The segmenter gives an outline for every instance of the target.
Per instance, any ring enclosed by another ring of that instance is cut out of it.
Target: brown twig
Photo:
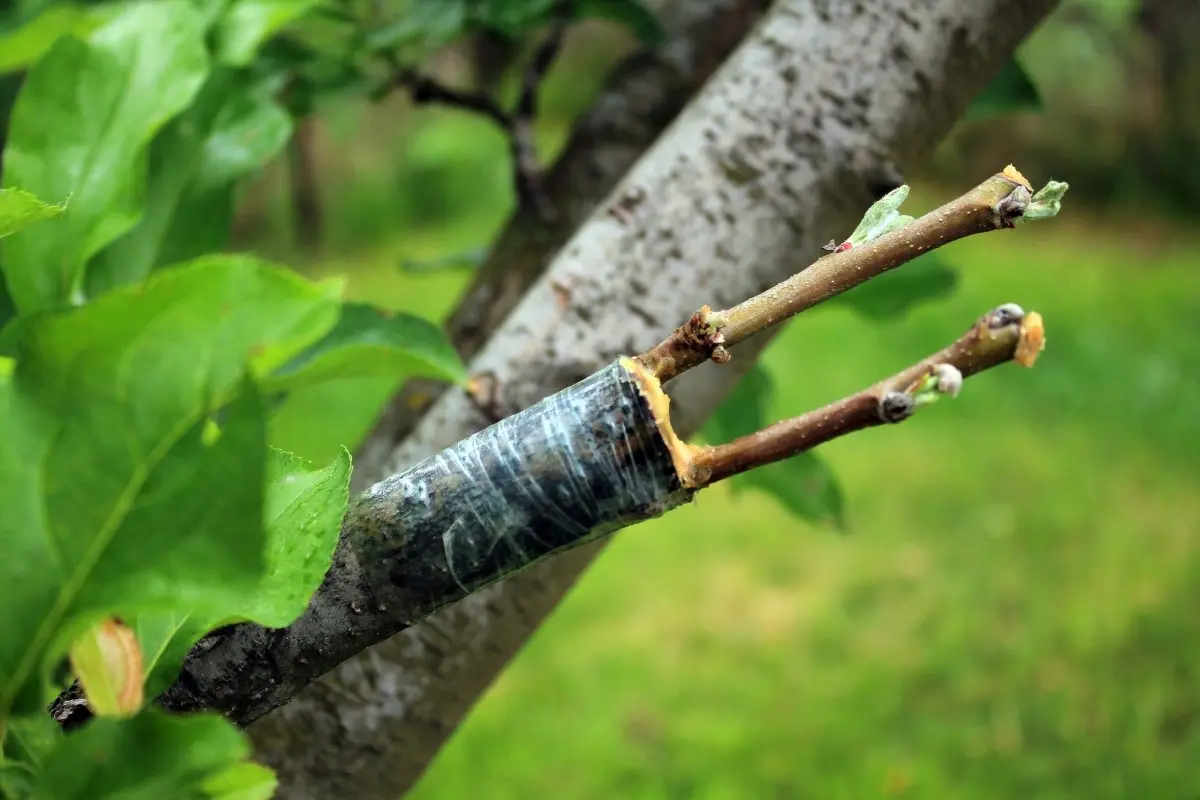
[[[731,476],[800,454],[843,435],[879,425],[900,422],[909,417],[929,392],[956,394],[962,379],[1012,360],[1030,367],[1044,344],[1042,320],[1036,312],[1025,313],[1019,306],[1011,304],[999,307],[980,318],[970,330],[951,345],[874,386],[807,414],[780,422],[727,443],[713,446],[686,445],[689,481],[696,488],[706,487]]]
[[[384,90],[400,87],[407,89],[413,102],[417,104],[436,103],[481,114],[494,122],[508,137],[513,160],[515,190],[519,203],[532,209],[548,222],[554,219],[554,211],[542,187],[543,170],[537,154],[535,128],[539,91],[544,80],[561,49],[570,21],[570,3],[563,2],[558,5],[552,26],[533,54],[523,74],[519,96],[513,110],[509,113],[488,93],[462,90],[447,86],[411,67],[405,67],[395,53],[388,51],[381,54],[393,74]]]
[[[772,288],[726,311],[713,311],[706,305],[662,342],[638,358],[662,383],[710,359],[720,362],[729,360],[728,348],[807,309],[940,246],[977,233],[1012,227],[1030,202],[1033,190],[1017,170],[1010,168],[991,177],[964,195],[893,231],[864,244],[824,256],[804,270]]]

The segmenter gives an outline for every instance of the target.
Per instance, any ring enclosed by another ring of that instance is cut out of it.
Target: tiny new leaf
[[[461,383],[466,381],[465,368],[442,329],[425,319],[407,314],[387,311],[362,303],[346,303],[336,326],[323,339],[263,381],[264,392],[285,392],[339,379],[370,377],[429,377]]]
[[[16,189],[0,189],[0,239],[11,235],[39,221],[54,218],[62,215],[66,208],[65,204],[47,204],[30,193]]]
[[[859,285],[829,300],[823,307],[846,307],[869,319],[878,321],[899,318],[921,304],[944,298],[952,294],[957,287],[958,274],[934,253],[926,253],[900,268],[891,270],[872,280]]]
[[[337,303],[322,286],[308,282],[289,271],[244,257],[212,257],[160,272],[137,287],[113,292],[81,307],[20,318],[5,330],[6,352],[16,356],[14,373],[0,388],[0,482],[0,580],[9,614],[0,631],[0,715],[20,697],[22,709],[36,704],[48,669],[74,637],[107,613],[133,619],[140,611],[179,612],[222,610],[244,599],[262,580],[266,545],[264,528],[265,412],[246,370],[275,367],[262,359],[288,357],[324,334],[336,320]],[[204,437],[211,416],[221,413],[220,436]]]
[[[844,498],[836,478],[826,464],[812,451],[732,477],[730,481],[731,489],[735,494],[754,487],[771,495],[796,516],[818,522],[831,522],[839,529],[846,528]],[[722,404],[704,428],[703,436],[709,442],[724,442],[755,432],[768,424],[768,411],[774,386],[770,375],[761,364],[755,363]]]
[[[58,800],[92,800],[119,796],[123,800],[162,800],[166,798],[196,798],[210,796],[209,786],[221,787],[220,777],[249,757],[249,744],[232,723],[216,715],[173,716],[152,707],[129,719],[97,718],[76,733],[61,738],[54,749],[47,754],[37,772],[34,797]]]
[[[207,75],[208,65],[202,22],[189,0],[164,0],[127,6],[84,41],[68,36],[59,39],[28,73],[13,109],[4,156],[3,185],[28,191],[48,202],[63,202],[70,198],[71,208],[51,236],[30,229],[0,242],[9,292],[21,313],[58,306],[76,298],[84,268],[91,256],[135,225],[142,213],[147,143],[168,120],[188,106]]]
[[[964,120],[972,121],[1001,115],[1014,112],[1027,111],[1040,112],[1043,108],[1043,101],[1035,84],[1018,62],[1014,59],[1010,59],[982,92],[970,103],[963,116]]]

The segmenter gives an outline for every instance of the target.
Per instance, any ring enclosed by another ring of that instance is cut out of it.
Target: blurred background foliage
[[[1053,222],[964,241],[939,252],[959,276],[953,292],[908,314],[868,324],[848,306],[821,307],[791,323],[762,359],[775,389],[766,405],[771,416],[796,414],[872,382],[940,346],[986,309],[1012,300],[1047,316],[1049,347],[1034,371],[1010,367],[972,379],[962,396],[905,425],[852,436],[820,449],[840,479],[847,535],[802,520],[770,493],[712,488],[692,507],[622,533],[471,715],[413,793],[415,797],[744,798],[753,797],[1200,798],[1200,336],[1200,236],[1192,224],[1200,209],[1200,8],[1194,0],[1068,0],[1017,54],[1043,97],[1044,111],[962,121],[919,175],[905,211],[920,214],[1012,161],[1038,186],[1053,177],[1072,184],[1063,213]],[[507,143],[487,120],[454,110],[412,106],[397,96],[372,105],[359,97],[329,98],[299,126],[289,149],[241,192],[234,244],[285,261],[314,276],[348,274],[352,296],[440,320],[471,276],[453,257],[486,247],[513,208]],[[274,443],[323,462],[362,437],[395,383],[371,378],[297,392],[275,421]],[[538,140],[549,159],[632,42],[629,30],[595,20],[575,28],[543,91]],[[492,83],[511,93],[517,76],[477,68],[482,47],[453,46],[435,58],[436,73],[458,83]]]

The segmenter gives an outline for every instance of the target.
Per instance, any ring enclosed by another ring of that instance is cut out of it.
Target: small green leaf
[[[371,31],[364,39],[364,48],[373,51],[416,50],[425,51],[432,50],[452,42],[463,34],[467,24],[468,4],[462,0],[415,0],[398,18]]]
[[[243,761],[213,776],[203,784],[204,796],[218,800],[270,800],[274,797],[278,782],[274,773],[268,768],[250,761]]]
[[[900,318],[919,305],[950,296],[957,287],[959,274],[934,253],[926,253],[910,262],[862,284],[830,299],[824,306],[829,308],[846,307],[869,319],[878,321]]]
[[[166,122],[189,105],[209,70],[201,20],[187,0],[165,0],[128,6],[84,41],[62,37],[28,74],[13,109],[4,157],[4,186],[22,188],[49,202],[71,201],[70,211],[50,236],[33,229],[4,239],[1,252],[9,293],[22,313],[76,301],[85,265],[94,254],[134,226],[143,211],[147,143]]]
[[[70,639],[98,617],[112,613],[132,620],[138,612],[222,612],[255,590],[262,579],[266,546],[263,522],[265,412],[254,389],[244,376],[265,350],[278,359],[305,347],[332,327],[339,307],[322,286],[307,282],[290,271],[244,257],[210,258],[160,272],[139,286],[110,293],[82,307],[19,318],[4,334],[18,364],[0,391],[0,507],[0,582],[10,617],[0,629],[0,715],[18,697],[35,704],[49,664],[63,652]],[[221,410],[221,435],[211,444],[202,436],[211,415]]]
[[[336,326],[324,339],[264,380],[264,391],[284,392],[335,380],[368,377],[431,377],[461,383],[466,381],[465,368],[442,329],[422,318],[407,314],[387,312],[367,304],[346,303]]]
[[[93,297],[113,288],[142,280],[152,269],[225,249],[233,218],[234,183],[258,169],[282,150],[291,134],[292,119],[271,95],[241,73],[223,69],[211,74],[192,106],[159,133],[150,148],[146,212],[139,224],[103,251],[89,264],[86,277],[87,295]]]
[[[46,204],[33,195],[18,189],[0,189],[0,239],[11,235],[39,221],[61,216],[66,209],[66,204]]]
[[[1043,101],[1035,84],[1018,62],[1014,59],[1010,59],[984,90],[970,103],[963,116],[964,120],[973,121],[1015,112],[1026,111],[1041,112],[1044,108]]]
[[[149,709],[127,720],[96,719],[74,734],[64,737],[46,757],[39,771],[35,797],[59,800],[94,800],[119,797],[123,800],[156,800],[201,796],[208,784],[250,756],[248,742],[232,723],[217,715],[172,716],[156,709]]]
[[[352,457],[345,448],[329,466],[317,470],[307,461],[284,451],[272,449],[267,466],[268,483],[266,493],[267,567],[266,576],[255,593],[253,608],[235,614],[268,627],[282,627],[291,623],[303,612],[328,571],[348,504]]]
[[[832,522],[839,530],[846,527],[844,498],[835,475],[815,453],[809,451],[779,462],[755,469],[729,479],[731,491],[736,494],[751,489],[757,489],[775,497],[784,507],[799,517],[818,522]],[[760,430],[768,424],[768,412],[774,387],[770,375],[761,364],[755,363],[705,426],[703,436],[709,442],[725,442]]]
[[[1022,215],[1017,221],[1033,221],[1055,217],[1061,209],[1061,201],[1069,187],[1068,183],[1050,180],[1043,188],[1033,195],[1030,202]]]
[[[909,185],[901,185],[871,205],[848,240],[854,246],[859,246],[913,221],[912,217],[900,215],[899,209],[908,196],[910,189]]]
[[[249,65],[263,43],[282,28],[302,17],[318,4],[319,0],[234,0],[219,20],[216,32],[218,62],[239,68]]]

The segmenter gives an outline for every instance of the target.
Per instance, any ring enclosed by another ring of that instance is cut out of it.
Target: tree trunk
[[[470,366],[497,376],[501,412],[526,407],[617,356],[657,342],[704,303],[726,307],[773,284],[819,255],[824,241],[847,234],[874,196],[933,149],[975,93],[984,87],[1019,42],[1054,4],[1052,0],[937,0],[918,6],[899,0],[855,4],[778,0],[764,22],[572,238],[510,315],[504,299],[518,294],[566,234],[515,220],[454,322],[469,352],[503,319]],[[261,757],[281,772],[282,796],[394,798],[410,787],[483,690],[541,622],[603,545],[601,541],[555,558],[497,586],[489,587],[345,663],[284,707],[251,728]],[[403,444],[393,448],[406,417],[394,408],[381,422],[357,464],[358,481],[374,481],[485,427],[487,422],[461,392],[442,395]],[[761,336],[718,370],[703,366],[672,385],[674,427],[687,436],[712,412],[769,337]],[[617,159],[604,155],[605,141],[594,138],[595,154],[573,148],[556,175],[597,165],[599,175],[569,194],[562,215],[577,223],[638,150],[638,143],[619,142]],[[736,1],[679,2],[669,12],[715,31],[727,31]],[[697,59],[709,54],[687,39],[666,50],[694,81]],[[593,119],[604,117],[607,103],[647,101],[632,74],[623,94],[607,94]],[[611,108],[607,131],[626,136]],[[635,119],[634,138],[648,126]]]

